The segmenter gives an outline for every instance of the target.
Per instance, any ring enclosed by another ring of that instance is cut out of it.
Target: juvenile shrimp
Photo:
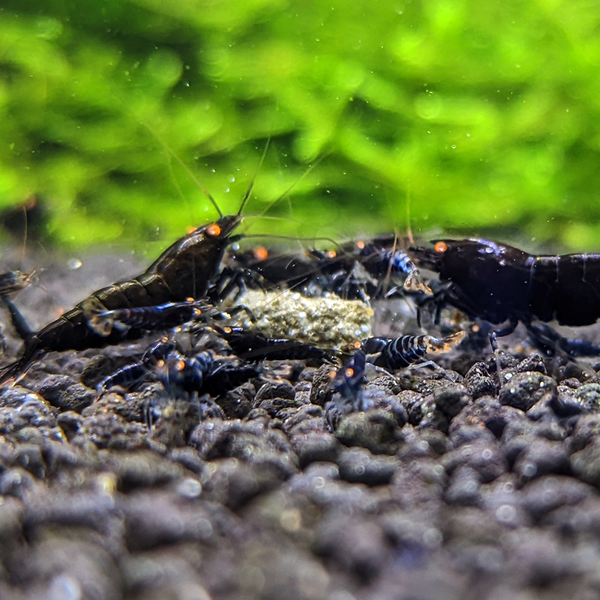
[[[462,341],[465,335],[462,330],[449,336],[439,339],[429,335],[414,336],[406,335],[396,338],[373,337],[366,340],[362,345],[363,352],[368,355],[378,355],[372,360],[373,364],[390,370],[396,370],[405,368],[419,361],[427,354],[436,354],[448,352]]]
[[[490,335],[493,348],[497,348],[496,338],[512,333],[519,322],[524,324],[534,339],[544,345],[551,343],[574,355],[595,355],[600,353],[600,347],[581,340],[568,340],[546,325],[532,324],[533,319],[544,323],[555,321],[564,326],[584,326],[594,324],[600,317],[600,254],[533,255],[511,246],[480,239],[461,240],[434,240],[432,248],[420,247],[410,248],[411,255],[419,265],[439,273],[440,280],[448,285],[438,300],[459,309],[471,318],[479,318],[496,325],[509,323]]]
[[[170,329],[199,318],[206,312],[210,313],[211,305],[202,300],[194,302],[191,298],[184,302],[172,302],[155,306],[107,310],[94,296],[90,296],[81,303],[89,327],[96,333],[105,337],[111,334],[113,328],[126,331],[133,327],[146,330],[161,329]]]
[[[234,353],[240,358],[246,361],[304,359],[313,359],[325,361],[331,361],[332,357],[323,350],[314,346],[293,339],[279,338],[269,338],[257,331],[248,331],[238,327],[220,327],[213,325],[212,327],[229,345]]]
[[[101,381],[97,388],[100,393],[114,386],[132,387],[149,375],[163,384],[166,390],[177,395],[185,394],[189,396],[203,392],[216,396],[220,395],[258,375],[260,371],[254,366],[240,365],[228,358],[218,357],[210,350],[205,349],[186,353],[171,339],[165,338],[147,348],[140,361],[125,366]]]
[[[32,332],[26,320],[17,307],[13,302],[13,297],[28,286],[31,282],[36,272],[37,271],[33,270],[27,273],[18,269],[0,274],[0,306],[4,306],[9,312],[12,324],[18,335],[24,340],[31,336]],[[23,244],[20,263],[22,264],[26,253],[28,234],[28,210],[36,206],[35,202],[23,206],[24,227]],[[4,347],[4,339],[2,339],[2,344]],[[20,209],[17,213],[21,213]]]
[[[19,292],[29,285],[36,271],[34,270],[28,273],[23,272],[19,270],[5,272],[0,274],[0,298],[3,299],[11,296]]]
[[[358,349],[347,363],[332,374],[331,386],[336,391],[357,410],[364,410],[363,399],[363,386],[366,380],[366,354],[362,349]]]
[[[30,328],[26,320],[13,302],[11,297],[15,295],[27,286],[30,282],[35,272],[25,273],[19,270],[7,272],[0,274],[0,306],[4,306],[8,310],[13,327],[21,339],[27,339],[32,333]],[[0,334],[2,352],[6,349],[4,336]]]
[[[423,280],[419,269],[413,261],[410,255],[398,247],[398,236],[375,238],[368,242],[359,241],[355,244],[358,251],[359,260],[368,272],[379,279],[400,273],[407,276],[402,286],[406,291],[421,292],[427,295],[432,295],[432,291]]]

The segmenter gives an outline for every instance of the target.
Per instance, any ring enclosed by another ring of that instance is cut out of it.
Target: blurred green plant
[[[408,208],[414,232],[436,229],[457,233],[484,234],[510,228],[531,245],[550,244],[586,251],[600,248],[600,160],[600,3],[583,0],[509,0],[501,3],[477,0],[380,0],[349,2],[345,0],[47,0],[43,2],[4,0],[0,9],[0,210],[35,198],[48,208],[47,234],[56,244],[74,249],[107,242],[150,248],[182,235],[186,229],[217,215],[189,172],[212,192],[223,212],[236,211],[247,186],[259,170],[248,212],[273,216],[251,230],[291,235],[327,235],[336,239],[396,228],[406,231]],[[285,199],[270,208],[270,203],[296,183]],[[263,165],[258,166],[268,138],[272,140]]]

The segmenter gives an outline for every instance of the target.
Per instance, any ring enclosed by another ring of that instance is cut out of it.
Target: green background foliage
[[[151,252],[217,214],[189,172],[212,192],[224,212],[236,211],[248,185],[258,171],[247,213],[272,216],[250,230],[295,235],[327,235],[337,239],[396,228],[405,233],[409,205],[413,230],[516,237],[529,247],[555,246],[587,251],[600,248],[600,160],[600,3],[587,0],[369,0],[47,0],[43,2],[4,0],[0,9],[0,209],[37,197],[48,209],[47,234],[57,244],[75,249],[100,243],[143,246]],[[273,207],[270,203],[295,183],[288,195]],[[259,161],[268,139],[272,139],[261,166]]]

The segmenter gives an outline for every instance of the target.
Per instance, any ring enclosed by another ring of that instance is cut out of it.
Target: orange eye
[[[365,247],[365,242],[363,241],[360,241],[356,242],[356,247],[360,250],[364,249]]]
[[[330,259],[336,258],[337,254],[338,253],[334,250],[331,250],[326,253],[326,257]]]
[[[448,246],[446,242],[442,241],[437,241],[434,247],[435,252],[440,253],[444,253],[448,250]]]
[[[261,246],[257,246],[259,247],[254,248],[253,252],[255,259],[260,261],[263,260],[267,259],[268,255],[268,250]]]
[[[211,237],[217,237],[221,234],[222,230],[220,226],[217,224],[210,224],[206,229],[206,234]]]
[[[185,362],[180,360],[176,362],[175,369],[178,371],[183,371],[185,368]]]
[[[353,377],[355,373],[353,369],[351,368],[347,368],[345,371],[345,376],[349,378]]]

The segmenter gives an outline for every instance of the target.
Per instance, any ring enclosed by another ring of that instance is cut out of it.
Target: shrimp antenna
[[[412,247],[414,244],[414,238],[412,233],[411,220],[411,195],[410,180],[407,180],[407,196],[406,207],[407,229],[407,234],[409,243]]]
[[[258,173],[261,169],[264,163],[265,157],[271,141],[270,135],[263,150],[259,164],[248,188],[242,200],[242,202],[238,211],[237,216],[240,216],[251,194]]]
[[[259,218],[265,216],[267,212],[268,212],[290,193],[305,177],[317,167],[328,154],[324,154],[317,159],[313,164],[309,166],[299,178],[295,181],[277,198],[267,206],[263,213],[256,216]]]
[[[210,201],[217,211],[220,217],[224,216],[216,201],[212,195],[204,185],[200,181],[193,172],[183,161],[155,131],[143,120],[139,121],[169,154],[171,155],[186,172],[191,179],[205,195]]]
[[[28,222],[27,207],[26,203],[23,205],[24,229],[23,228],[24,233],[23,246],[22,248],[20,261],[21,269],[25,259],[27,242],[28,236]]]
[[[332,239],[332,238],[321,236],[299,237],[297,236],[275,235],[271,234],[247,234],[249,235],[244,235],[244,239],[259,238],[265,238],[282,240],[301,241],[309,241],[316,242],[321,241],[330,243],[336,247],[341,248],[341,244]]]

